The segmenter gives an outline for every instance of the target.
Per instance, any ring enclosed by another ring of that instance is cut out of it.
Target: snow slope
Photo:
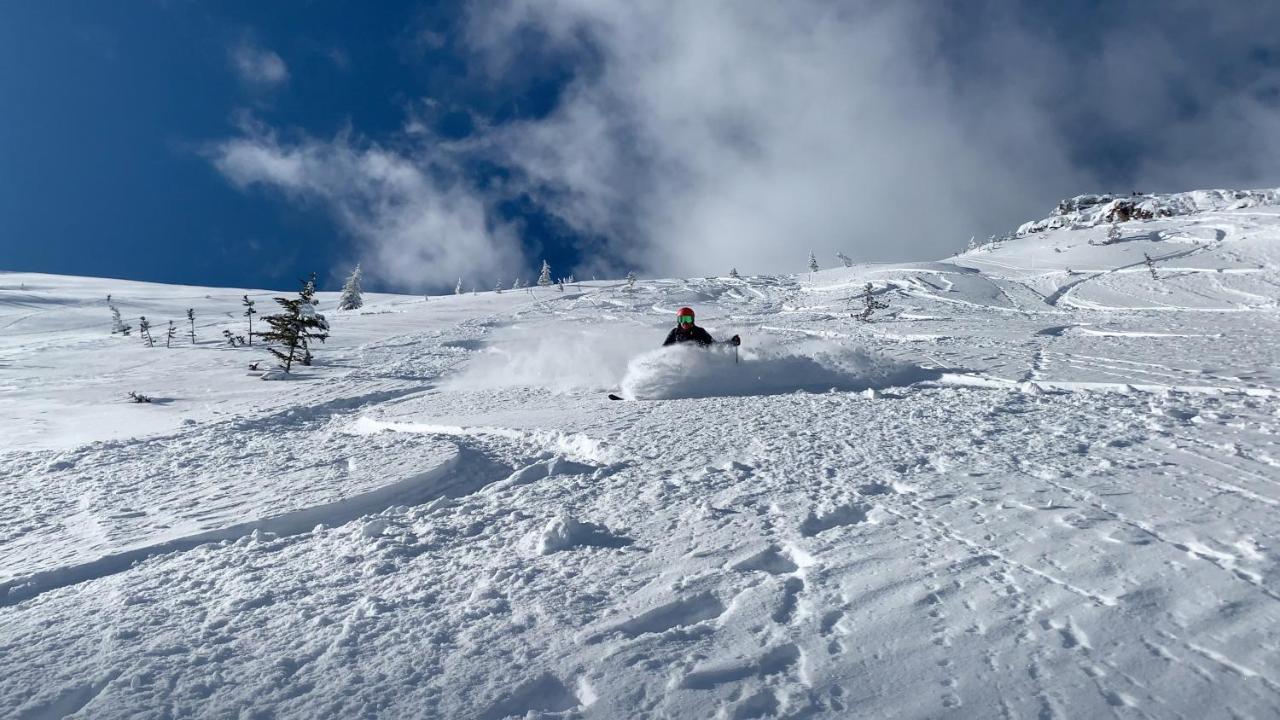
[[[362,311],[334,313],[335,294],[321,294],[334,333],[312,366],[286,381],[265,382],[247,367],[266,353],[219,344],[222,328],[243,332],[238,291],[12,273],[0,277],[0,717],[209,717],[674,717],[1273,717],[1280,713],[1280,529],[1280,404],[1280,209],[1259,204],[1122,223],[1122,241],[1104,246],[1104,225],[1052,228],[939,262],[862,266],[794,276],[583,283],[569,288],[440,297],[368,296]],[[108,292],[128,319],[179,320],[195,308],[198,338],[165,350],[109,334]],[[744,336],[740,353],[655,352],[677,307],[691,304],[715,337]],[[863,324],[854,319],[866,282],[890,306]],[[156,397],[150,406],[125,402],[129,390]],[[603,393],[621,390],[634,401],[610,402]],[[272,293],[249,291],[265,311]]]

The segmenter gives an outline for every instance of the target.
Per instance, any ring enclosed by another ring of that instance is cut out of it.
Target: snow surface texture
[[[585,283],[568,288],[423,298],[366,294],[362,310],[332,314],[333,336],[308,367],[279,382],[259,382],[266,354],[220,343],[222,329],[244,332],[237,291],[23,274],[0,274],[0,718],[243,717],[601,718],[896,717],[1276,717],[1280,712],[1280,444],[1280,305],[1280,208],[1217,206],[1213,209],[1121,224],[1121,240],[1105,246],[1106,225],[1053,228],[941,262],[849,267],[798,276]],[[198,343],[154,348],[110,333],[109,292],[126,321],[179,319],[195,307]],[[691,305],[715,337],[744,336],[740,355],[655,350],[680,306]],[[890,306],[863,324],[854,319],[866,283]],[[637,401],[609,402],[604,393],[621,389]],[[153,404],[129,403],[129,390],[154,397]]]

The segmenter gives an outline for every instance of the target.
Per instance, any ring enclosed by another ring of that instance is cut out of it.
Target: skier
[[[702,347],[707,347],[717,343],[705,329],[695,325],[695,313],[690,307],[682,307],[677,314],[677,326],[672,329],[663,343],[663,347],[675,344],[692,342]],[[734,346],[740,345],[740,337],[736,335],[726,342]]]

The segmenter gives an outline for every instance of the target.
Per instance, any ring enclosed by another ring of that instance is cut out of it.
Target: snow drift
[[[937,376],[935,372],[913,365],[891,360],[831,342],[814,340],[794,345],[740,349],[736,357],[731,347],[719,346],[707,350],[688,346],[665,348],[643,354],[632,361],[621,384],[622,395],[628,399],[663,399],[723,396],[775,395],[796,392],[858,391],[911,383]]]

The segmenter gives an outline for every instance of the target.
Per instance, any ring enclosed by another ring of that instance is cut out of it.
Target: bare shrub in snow
[[[152,397],[132,391],[130,391],[127,396],[135,403],[152,403]]]
[[[1144,252],[1144,262],[1151,275],[1152,279],[1158,281],[1160,280],[1154,261],[1148,254]]]
[[[886,301],[882,301],[875,298],[873,292],[873,285],[870,283],[866,283],[862,297],[864,306],[862,311],[853,316],[861,322],[870,322],[872,316],[876,311],[888,308],[890,304]]]

